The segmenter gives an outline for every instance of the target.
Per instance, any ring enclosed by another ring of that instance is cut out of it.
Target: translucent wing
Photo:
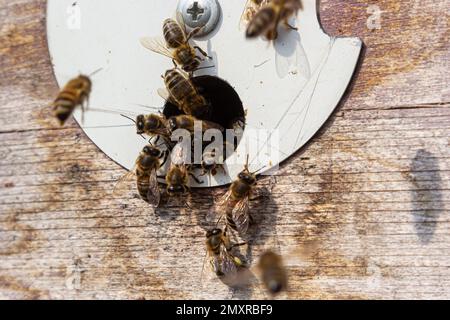
[[[229,278],[235,277],[237,273],[237,267],[233,257],[227,250],[224,245],[222,245],[220,251],[219,257],[215,258],[214,260],[213,269],[215,273],[219,276],[223,276]]]
[[[158,182],[157,177],[156,170],[153,170],[150,175],[149,180],[149,189],[147,195],[147,201],[152,205],[156,207],[158,207],[161,199],[161,196]]]
[[[156,53],[166,56],[170,58],[173,58],[173,52],[166,46],[165,42],[162,38],[156,37],[145,37],[140,39],[141,44],[146,48]]]
[[[177,101],[170,95],[169,91],[165,88],[159,88],[157,91],[159,96],[164,99],[164,100],[169,102],[179,107],[179,105]]]
[[[209,211],[207,214],[206,219],[209,222],[215,222],[217,225],[219,221],[227,212],[232,192],[230,188],[219,200]]]
[[[182,12],[177,11],[176,15],[176,19],[179,25],[182,29],[184,33],[185,38],[186,40],[187,35],[187,31],[185,22],[182,14],[180,13]]]
[[[311,70],[309,60],[305,50],[301,42],[301,39],[299,33],[291,30],[288,31],[284,30],[279,33],[279,36],[274,43],[276,54],[275,60],[277,73],[280,78],[284,78],[289,74],[299,75],[303,77],[307,80],[309,80],[311,76]]]
[[[248,196],[238,202],[233,209],[232,213],[232,217],[235,224],[238,232],[242,235],[246,234],[250,224],[249,205],[249,198]]]
[[[123,195],[126,191],[128,191],[132,189],[131,181],[136,181],[135,171],[136,167],[135,167],[130,171],[128,172],[120,178],[113,188],[112,195],[115,196]]]
[[[246,29],[248,24],[252,19],[257,12],[263,5],[267,4],[270,0],[247,0],[246,4],[240,19],[239,24],[239,30],[242,30],[241,31]]]

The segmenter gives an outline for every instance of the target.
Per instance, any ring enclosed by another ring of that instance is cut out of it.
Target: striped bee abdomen
[[[177,22],[172,19],[166,19],[163,25],[163,32],[164,38],[169,48],[177,48],[186,42],[186,38],[184,33],[183,31]]]
[[[252,38],[257,37],[265,33],[275,22],[276,18],[276,14],[275,10],[271,7],[264,7],[256,13],[256,14],[250,22],[247,28],[246,33],[246,38]]]

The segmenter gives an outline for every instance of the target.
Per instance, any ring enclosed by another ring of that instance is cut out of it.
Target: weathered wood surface
[[[347,97],[313,141],[280,168],[271,199],[256,205],[259,222],[249,258],[255,260],[263,248],[275,245],[286,253],[312,240],[319,246],[317,252],[301,264],[290,268],[290,287],[284,298],[450,298],[450,88],[449,1],[363,0],[328,0],[321,3],[321,18],[325,29],[332,35],[360,35],[366,45],[363,59]],[[210,275],[199,283],[204,254],[204,224],[200,218],[224,189],[194,191],[195,212],[170,208],[155,213],[131,194],[113,200],[109,190],[125,171],[97,150],[73,121],[60,130],[49,119],[48,104],[57,91],[46,44],[44,0],[0,0],[0,298],[52,299],[63,298],[144,298],[148,299],[195,298],[267,298],[259,285],[243,290],[231,290]],[[380,30],[369,30],[366,25],[369,4],[377,4],[383,12]],[[269,178],[260,180],[263,186],[271,182]]]

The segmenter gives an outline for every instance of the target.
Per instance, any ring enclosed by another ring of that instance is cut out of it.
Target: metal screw
[[[198,27],[202,27],[201,31],[196,35],[196,38],[200,38],[205,36],[213,31],[219,23],[221,15],[221,9],[219,3],[215,0],[180,0],[178,4],[177,12],[179,12],[182,16],[188,32],[189,32]]]
[[[200,5],[199,7],[198,1],[195,1],[192,6],[188,8],[187,13],[190,14],[194,22],[199,20],[199,17],[201,17],[205,11]]]

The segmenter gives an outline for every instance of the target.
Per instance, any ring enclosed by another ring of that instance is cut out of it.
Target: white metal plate
[[[342,97],[351,79],[358,60],[362,44],[358,38],[337,38],[326,35],[322,30],[318,20],[316,0],[304,0],[304,7],[295,22],[300,32],[283,32],[273,46],[263,39],[249,41],[245,39],[244,32],[238,30],[239,20],[246,1],[242,0],[219,0],[223,13],[217,32],[196,43],[207,51],[214,59],[215,69],[207,69],[197,74],[209,74],[216,75],[230,83],[240,96],[247,111],[247,125],[243,140],[252,141],[251,129],[278,130],[279,142],[274,145],[267,140],[277,135],[260,136],[251,146],[259,144],[258,148],[245,149],[245,145],[241,144],[235,154],[226,161],[227,174],[217,174],[199,187],[215,186],[230,183],[242,169],[242,164],[249,151],[252,169],[275,166],[293,154],[313,136],[330,116]],[[150,52],[141,46],[139,39],[145,36],[158,36],[162,34],[162,21],[174,15],[178,0],[151,1],[145,0],[48,0],[47,17],[48,43],[56,77],[60,87],[80,73],[88,74],[100,68],[104,69],[94,76],[90,107],[97,109],[121,109],[131,114],[150,113],[142,105],[162,107],[164,102],[157,94],[157,89],[164,86],[160,75],[173,66],[170,59]],[[118,114],[88,111],[82,124],[80,110],[76,110],[75,117],[91,140],[107,155],[122,166],[131,169],[138,154],[146,142],[135,133],[135,128],[129,121]],[[262,148],[268,145],[280,151],[275,159],[272,154],[266,156]]]

